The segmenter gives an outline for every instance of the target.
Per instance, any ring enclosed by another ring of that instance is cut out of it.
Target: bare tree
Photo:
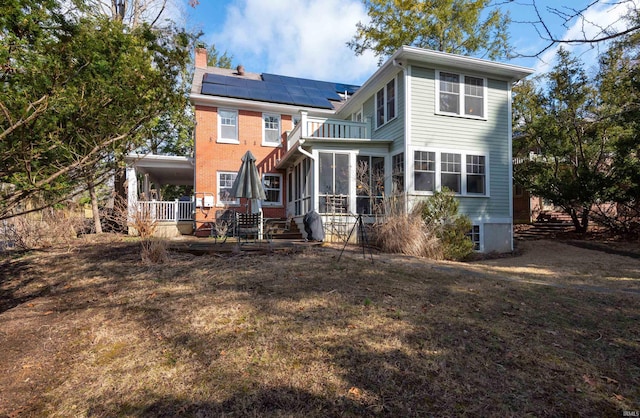
[[[523,0],[517,2],[517,7],[528,7],[531,11],[532,19],[524,21],[513,21],[512,24],[523,24],[530,25],[540,38],[546,42],[542,49],[530,54],[517,53],[517,57],[539,57],[546,51],[561,44],[570,45],[587,44],[595,47],[599,44],[616,39],[640,30],[640,9],[637,0],[593,0],[581,7],[577,7],[567,4],[548,6],[540,6],[536,0]],[[589,16],[599,7],[606,7],[609,13],[616,13],[615,20],[602,23]],[[565,36],[566,30],[571,28],[579,28],[578,33],[569,37]],[[515,0],[507,0],[493,5],[498,6],[513,3]],[[555,19],[559,20],[560,25],[550,23]],[[558,32],[554,27],[560,28],[562,32]]]

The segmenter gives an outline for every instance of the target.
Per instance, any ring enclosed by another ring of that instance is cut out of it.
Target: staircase
[[[514,229],[514,235],[516,239],[527,240],[550,239],[555,238],[558,234],[571,231],[574,227],[571,217],[567,214],[560,212],[543,211],[534,223],[527,225],[520,225],[518,228]]]
[[[302,240],[303,238],[302,232],[299,229],[297,223],[293,220],[288,221],[287,219],[269,219],[265,227],[269,229],[269,233],[272,239],[277,240]]]

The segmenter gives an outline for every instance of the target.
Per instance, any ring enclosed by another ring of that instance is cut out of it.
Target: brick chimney
[[[206,48],[198,47],[196,47],[195,52],[195,67],[198,68],[206,68],[207,66],[207,52]]]

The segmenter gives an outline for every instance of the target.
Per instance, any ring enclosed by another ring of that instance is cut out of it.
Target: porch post
[[[179,199],[175,199],[174,212],[174,217],[176,224],[178,223],[179,219]]]
[[[301,133],[300,138],[303,139],[307,137],[308,137],[308,133],[307,118],[308,113],[305,111],[300,111],[301,118],[300,122],[301,126]]]
[[[135,215],[138,209],[137,207],[138,203],[138,188],[136,172],[135,167],[131,166],[126,166],[127,198],[127,221],[132,222]]]

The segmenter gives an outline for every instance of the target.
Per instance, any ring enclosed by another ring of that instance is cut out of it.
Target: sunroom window
[[[319,152],[319,211],[322,213],[349,213],[349,155],[345,154],[328,152]]]

